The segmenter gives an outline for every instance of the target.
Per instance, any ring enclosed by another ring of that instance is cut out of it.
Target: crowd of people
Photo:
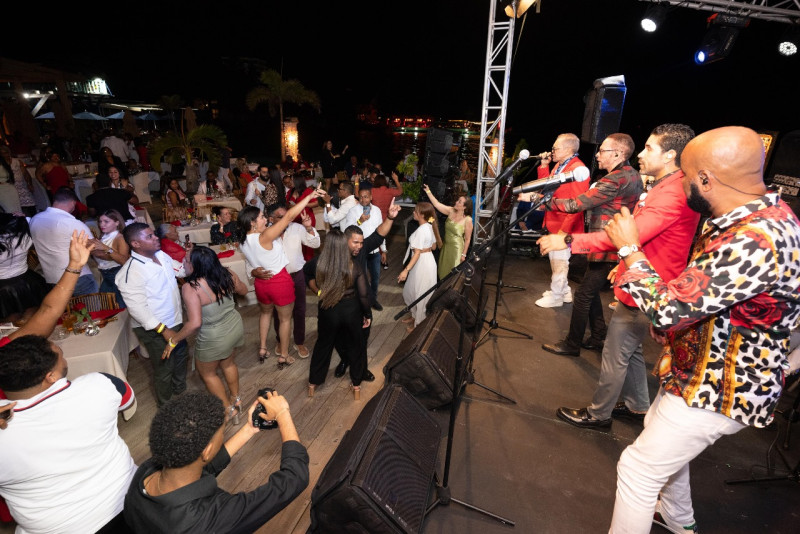
[[[77,199],[68,186],[50,191],[52,205],[32,218],[3,214],[0,244],[2,314],[18,318],[22,328],[0,340],[0,387],[6,397],[0,411],[0,488],[17,522],[26,530],[171,532],[196,528],[253,531],[294,499],[308,485],[308,455],[297,435],[286,399],[273,391],[243,406],[235,357],[245,337],[233,296],[247,293],[246,283],[224,267],[209,247],[177,244],[173,226],[127,222],[118,196],[102,195],[91,203],[103,233],[97,240],[73,212]],[[784,384],[789,339],[800,317],[800,225],[795,214],[763,181],[764,149],[758,134],[744,127],[725,127],[698,135],[686,124],[664,124],[654,128],[638,155],[638,170],[629,162],[636,152],[631,136],[614,132],[602,141],[594,156],[604,175],[595,181],[560,184],[542,207],[547,234],[538,240],[541,252],[549,256],[552,283],[535,305],[548,309],[572,302],[571,321],[563,341],[541,346],[547,353],[575,358],[583,349],[601,352],[601,369],[591,403],[583,408],[558,407],[556,416],[579,428],[606,429],[619,417],[643,424],[641,434],[621,455],[611,533],[648,532],[653,519],[675,533],[697,531],[689,481],[689,462],[722,436],[770,424]],[[276,356],[278,370],[310,356],[307,392],[311,398],[326,381],[334,348],[341,359],[333,375],[349,374],[353,398],[359,400],[362,382],[375,380],[366,363],[373,311],[383,309],[378,299],[380,271],[388,265],[385,242],[400,209],[395,202],[402,177],[374,166],[340,165],[349,148],[336,152],[328,141],[323,154],[322,181],[310,182],[293,173],[277,174],[264,165],[242,191],[245,206],[235,219],[227,208],[216,211],[215,239],[235,239],[247,260],[260,309],[258,361]],[[131,387],[116,377],[96,372],[68,381],[66,361],[57,345],[46,340],[72,295],[99,290],[86,262],[96,259],[104,285],[129,311],[136,336],[150,355],[158,410],[150,429],[151,458],[137,468],[116,430],[116,414],[134,401]],[[409,333],[426,318],[426,293],[469,255],[473,203],[468,194],[457,194],[451,207],[423,187],[429,202],[417,201],[400,275]],[[218,489],[213,479],[259,428],[250,421],[259,403],[262,420],[277,421],[282,441],[281,468],[252,492],[233,495]],[[558,134],[550,152],[539,154],[541,179],[582,167],[576,134]],[[660,389],[650,401],[642,345],[648,333],[664,347],[656,368]],[[306,289],[318,296],[316,343],[310,351],[305,345]],[[586,273],[573,293],[566,273],[574,255],[588,257]],[[207,392],[185,392],[191,337],[192,355]],[[611,279],[618,304],[607,325],[599,293]],[[38,406],[56,415],[60,439],[57,454],[48,446],[54,420],[40,418]],[[312,217],[315,202],[321,202],[328,229],[323,242]],[[43,276],[32,271],[25,261],[31,246],[39,253]],[[236,423],[247,411],[246,423],[223,444],[225,423]],[[170,182],[166,197],[177,206],[184,192]],[[63,466],[80,461],[81,480]],[[76,432],[75,413],[90,424]],[[62,179],[51,165],[42,175]],[[269,343],[271,325],[275,331],[275,346]],[[50,477],[45,489],[35,480]]]

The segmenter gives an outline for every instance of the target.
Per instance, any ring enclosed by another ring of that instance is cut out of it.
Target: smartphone
[[[369,215],[371,210],[371,204],[367,204],[369,205],[363,207],[363,212],[365,215]]]

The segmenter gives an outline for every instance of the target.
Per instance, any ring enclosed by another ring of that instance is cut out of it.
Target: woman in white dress
[[[432,252],[437,247],[441,247],[442,241],[439,233],[435,210],[432,204],[428,202],[419,202],[413,214],[414,219],[419,223],[418,229],[410,236],[408,248],[404,261],[405,267],[398,277],[398,282],[405,282],[403,297],[405,302],[408,306],[437,283],[437,265]],[[426,316],[426,306],[432,292],[411,308],[411,318],[403,320],[407,323],[413,323],[406,327],[410,333]]]

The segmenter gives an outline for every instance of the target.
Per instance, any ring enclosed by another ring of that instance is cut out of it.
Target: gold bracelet
[[[69,267],[65,267],[67,268],[63,269],[67,272],[80,275],[81,274],[81,270],[70,269]]]
[[[163,332],[166,327],[165,326],[163,323],[159,323],[159,324],[156,329],[157,333],[160,334]]]
[[[289,409],[288,406],[280,411],[274,416],[273,420],[277,420],[279,416],[283,413],[290,410]]]

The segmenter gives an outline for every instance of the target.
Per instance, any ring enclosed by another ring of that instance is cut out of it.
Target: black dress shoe
[[[347,369],[348,365],[345,361],[342,361],[336,368],[334,374],[336,378],[344,376],[345,373]]]
[[[372,308],[376,310],[377,311],[381,311],[383,310],[383,306],[378,302],[376,301],[372,304]]]
[[[581,343],[581,347],[588,350],[597,351],[601,352],[603,350],[604,342],[595,340],[590,337],[585,340]]]
[[[597,419],[590,415],[586,408],[576,409],[562,407],[557,410],[557,416],[563,420],[575,426],[593,429],[602,429],[611,428],[612,420],[611,418],[603,420]]]
[[[558,355],[571,356],[580,356],[580,349],[569,344],[564,341],[562,341],[554,344],[542,344],[542,348],[547,351]]]
[[[362,381],[372,382],[376,379],[373,373],[367,369],[365,372],[364,376],[362,379]]]
[[[643,422],[646,413],[639,413],[631,411],[622,400],[616,404],[612,411],[612,418],[627,418],[637,422]]]

